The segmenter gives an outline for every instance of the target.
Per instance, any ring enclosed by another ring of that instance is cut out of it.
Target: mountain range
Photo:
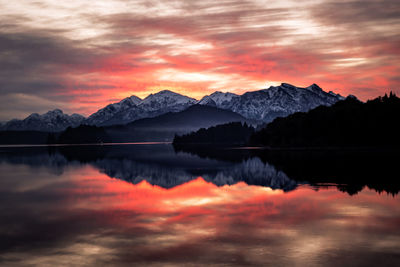
[[[340,95],[332,92],[326,92],[317,85],[313,84],[304,88],[291,85],[283,82],[280,86],[272,86],[267,89],[249,92],[239,95],[230,92],[225,93],[217,91],[198,100],[167,90],[161,91],[155,94],[151,94],[143,99],[136,96],[131,96],[122,100],[117,103],[110,104],[105,107],[100,109],[86,118],[78,114],[67,115],[58,109],[48,112],[42,115],[35,113],[22,120],[12,120],[0,126],[0,130],[17,131],[33,131],[56,132],[62,131],[69,127],[75,127],[81,124],[97,126],[107,126],[128,124],[143,119],[150,118],[154,118],[171,112],[174,113],[182,111],[194,105],[200,105],[214,107],[219,109],[233,112],[239,115],[244,119],[255,121],[261,123],[266,123],[270,122],[277,117],[284,117],[296,112],[304,112],[321,105],[329,106],[345,98]]]
[[[77,114],[68,115],[63,113],[63,111],[59,109],[56,109],[43,114],[34,113],[22,120],[14,119],[7,122],[4,125],[0,126],[0,130],[15,131],[36,131],[57,132],[65,130],[68,127],[76,127],[83,123],[86,119],[84,116]]]

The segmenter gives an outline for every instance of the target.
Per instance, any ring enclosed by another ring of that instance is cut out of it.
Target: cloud
[[[134,93],[142,98],[160,88],[166,88],[198,98],[215,90],[240,92],[268,87],[267,82],[276,83],[287,82],[300,86],[316,83],[326,90],[333,90],[342,94],[354,94],[365,100],[374,97],[391,89],[396,91],[399,87],[400,38],[397,30],[400,26],[400,5],[394,0],[374,1],[281,1],[267,4],[257,0],[241,1],[237,0],[213,1],[99,1],[89,3],[77,0],[66,3],[55,3],[51,1],[31,1],[1,4],[0,43],[0,94],[6,103],[10,95],[21,94],[33,96],[52,102],[60,103],[60,108],[72,110],[87,115],[108,104],[110,99],[122,98]],[[0,118],[5,119],[11,114],[23,114],[11,108],[1,113]],[[52,105],[44,104],[42,109],[50,109]],[[39,111],[38,107],[30,112]]]
[[[380,1],[368,0],[347,0],[345,1],[341,0],[339,1],[327,1],[317,5],[312,8],[313,15],[319,20],[324,22],[328,25],[352,25],[352,27],[362,24],[367,24],[371,25],[379,23],[383,24],[394,25],[398,23],[400,19],[400,6],[397,0],[384,0]]]

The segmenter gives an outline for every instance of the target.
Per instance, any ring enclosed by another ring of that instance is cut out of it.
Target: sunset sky
[[[118,101],[133,94],[143,98],[152,93],[167,89],[199,99],[203,96],[218,90],[238,93],[265,88],[285,82],[300,86],[307,86],[315,82],[327,91],[331,90],[344,95],[353,94],[363,100],[369,99],[392,90],[400,94],[400,0],[334,0],[330,1],[314,0],[307,1],[215,0],[160,1],[140,0],[85,1],[81,0],[56,1],[0,0],[0,121],[24,117],[33,112],[42,113],[58,107],[67,113],[80,113],[86,116],[109,103]]]

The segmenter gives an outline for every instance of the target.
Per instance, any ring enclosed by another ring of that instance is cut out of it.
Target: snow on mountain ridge
[[[154,94],[151,94],[144,99],[139,105],[140,106],[151,105],[151,103],[157,103],[165,105],[172,104],[172,105],[183,104],[191,103],[193,104],[197,102],[197,100],[177,93],[168,90],[164,90]]]
[[[34,113],[22,120],[14,119],[6,123],[2,126],[2,130],[10,130],[21,131],[25,130],[55,132],[62,131],[69,127],[75,127],[81,124],[85,119],[83,116],[75,113],[71,115],[65,114],[59,109],[55,109],[43,114]]]
[[[129,104],[137,105],[143,101],[142,99],[134,95],[131,96],[126,98],[119,102],[119,103],[124,104],[131,103]]]
[[[104,108],[89,116],[85,123],[90,125],[105,126],[119,124],[124,124],[143,118],[153,117],[164,114],[168,112],[176,112],[181,111],[197,102],[197,100],[168,90],[164,90],[157,93],[148,95],[147,97],[142,100],[136,97],[139,101],[132,101],[130,102],[125,99],[117,103],[111,104]]]
[[[235,112],[249,119],[268,122],[279,116],[285,116],[298,111],[306,111],[320,105],[331,105],[339,100],[345,99],[343,97],[334,93],[328,93],[322,90],[316,83],[304,88],[298,87],[287,83],[283,83],[279,86],[272,86],[267,89],[247,92],[241,95],[233,94],[235,93],[217,91],[209,95],[204,96],[200,101],[168,90],[164,90],[154,94],[151,94],[142,100],[132,103],[127,104],[122,101],[117,103],[111,104],[95,113],[91,115],[85,123],[93,125],[102,126],[121,124],[125,124],[143,118],[153,117],[164,114],[168,112],[179,112],[194,104],[208,105]]]
[[[66,115],[60,109],[53,110],[41,115],[34,113],[23,120],[12,120],[4,124],[0,129],[5,130],[32,130],[55,131],[62,130],[70,126],[76,126],[83,123],[89,125],[104,126],[129,123],[139,119],[155,117],[170,112],[179,112],[195,104],[206,105],[228,110],[235,112],[250,120],[269,122],[278,117],[286,116],[295,112],[302,111],[307,111],[320,105],[331,105],[345,98],[340,95],[333,92],[324,92],[316,83],[304,88],[285,83],[283,83],[279,86],[271,86],[267,89],[247,92],[241,95],[233,94],[235,93],[217,91],[198,100],[168,90],[164,90],[154,94],[149,95],[143,99],[133,95],[113,104],[110,104],[103,108],[92,114],[86,119],[82,116],[78,114]]]
[[[204,96],[200,101],[168,90],[164,90],[154,94],[151,94],[142,100],[134,96],[130,96],[137,101],[127,101],[127,98],[117,103],[111,104],[91,115],[85,122],[87,124],[100,126],[104,126],[120,124],[125,124],[139,119],[153,117],[164,114],[168,112],[178,112],[183,110],[194,104],[208,105],[235,112],[249,119],[268,122],[279,116],[285,116],[298,111],[306,111],[320,105],[330,105],[343,98],[339,95],[324,92],[316,83],[304,88],[301,88],[287,83],[283,83],[279,86],[272,86],[267,89],[249,92],[239,95],[233,93],[217,91],[209,95]]]
[[[203,105],[207,105],[216,107],[217,105],[215,101],[209,96],[207,96],[209,95],[205,96],[200,100],[199,100],[197,104]]]
[[[241,95],[233,96],[230,101],[224,102],[224,104],[219,104],[216,102],[217,107],[233,111],[247,118],[265,122],[269,122],[278,117],[282,117],[300,111],[304,112],[321,105],[331,105],[338,101],[344,99],[340,95],[324,92],[316,83],[304,88],[298,87],[287,83],[283,83],[279,86],[271,86],[267,89],[255,91],[247,92]]]
[[[119,102],[110,104],[103,108],[92,114],[85,120],[85,124],[101,126],[105,121],[112,119],[115,114],[122,111],[135,107],[143,101],[142,99],[136,96],[133,95],[131,96],[123,99]]]

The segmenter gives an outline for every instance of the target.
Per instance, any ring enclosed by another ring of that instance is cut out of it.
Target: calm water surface
[[[41,148],[11,149],[1,149],[0,158],[0,266],[84,266],[88,265],[126,266],[213,265],[230,266],[234,265],[317,266],[400,266],[400,200],[397,194],[362,186],[360,191],[346,190],[344,185],[319,185],[290,177],[285,171],[258,157],[251,156],[225,160],[180,152],[176,153],[170,145],[148,146],[135,145],[116,148],[71,148],[65,150]]]

